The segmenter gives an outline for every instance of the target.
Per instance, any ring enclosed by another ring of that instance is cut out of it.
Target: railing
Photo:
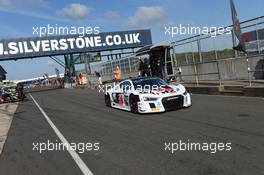
[[[126,74],[131,72],[135,72],[138,71],[139,64],[138,59],[135,55],[130,55],[132,56],[128,56],[121,59],[111,60],[105,63],[104,63],[97,65],[100,72],[102,76],[113,76],[113,73],[116,67],[119,67],[121,69],[122,73]]]
[[[191,76],[198,86],[199,85],[199,81],[203,76],[210,80],[211,79],[218,80],[220,85],[221,85],[222,80],[229,79],[231,75],[224,77],[227,73],[223,72],[227,68],[222,64],[226,63],[228,67],[235,67],[237,72],[233,73],[240,76],[234,76],[234,79],[238,78],[241,79],[248,79],[250,86],[253,79],[264,79],[264,66],[264,62],[261,57],[255,57],[264,54],[264,34],[262,34],[260,38],[259,32],[264,32],[264,16],[263,16],[241,22],[242,33],[255,31],[256,35],[256,41],[253,43],[246,43],[246,49],[251,47],[251,51],[247,55],[243,53],[239,52],[233,50],[233,46],[237,46],[237,41],[232,31],[232,35],[227,35],[227,28],[232,27],[232,25],[224,27],[225,31],[224,34],[220,35],[219,34],[214,37],[211,37],[210,33],[207,35],[198,35],[191,37],[175,42],[174,47],[175,56],[175,60],[177,67],[181,67],[188,68],[186,72],[181,75],[183,79],[189,79]],[[203,69],[209,69],[212,71],[210,72],[203,73]],[[252,53],[252,44],[254,46],[254,50]],[[214,69],[210,69],[210,66],[214,67]],[[262,64],[263,68],[259,68]],[[198,66],[201,70],[199,71]],[[258,74],[260,76],[255,76]],[[240,72],[243,71],[243,74]],[[244,75],[247,74],[247,77]]]
[[[227,32],[229,32],[227,29],[233,26],[232,25],[224,27],[224,34],[218,34],[214,37],[211,35],[216,31],[210,31],[212,32],[206,35],[203,34],[194,36],[184,39],[175,42],[174,48],[176,55],[176,62],[177,66],[206,62],[214,60],[229,58],[245,56],[245,53],[238,52],[233,50],[233,46],[237,46],[237,42],[235,38],[233,33],[228,35]],[[257,46],[255,52],[249,52],[248,56],[249,55],[256,55],[264,53],[264,38],[260,38],[258,34],[260,29],[264,29],[264,16],[263,16],[241,22],[241,28],[243,33],[245,32],[256,31],[256,42]]]
[[[257,45],[255,52],[249,52],[247,56],[243,53],[239,52],[233,50],[233,46],[237,45],[237,42],[235,38],[234,34],[226,34],[229,31],[225,30],[229,27],[232,27],[232,25],[224,27],[225,31],[225,34],[217,34],[214,38],[210,34],[204,35],[198,35],[174,42],[175,63],[177,67],[182,67],[187,66],[192,67],[194,73],[190,73],[184,74],[184,71],[181,76],[184,78],[193,76],[199,85],[200,77],[212,76],[214,75],[221,85],[221,82],[224,78],[222,74],[226,74],[220,70],[224,60],[229,60],[236,59],[236,60],[243,59],[248,61],[237,62],[235,63],[241,65],[234,65],[239,69],[237,66],[240,66],[243,71],[245,67],[248,75],[248,80],[254,79],[253,75],[256,72],[260,73],[264,71],[263,69],[257,69],[253,66],[252,60],[248,60],[247,58],[254,57],[264,54],[264,38],[261,38],[258,33],[259,33],[260,29],[264,29],[264,16],[263,16],[241,22],[241,28],[243,33],[245,32],[256,31],[256,40],[255,44]],[[97,65],[99,69],[102,76],[108,76],[113,78],[113,71],[117,66],[121,68],[123,74],[128,74],[132,72],[137,72],[139,64],[138,59],[135,55],[131,55],[121,59],[113,60]],[[212,63],[215,69],[213,71],[204,73],[199,72],[200,67]],[[257,61],[262,61],[259,57]],[[244,74],[241,79],[245,78]]]

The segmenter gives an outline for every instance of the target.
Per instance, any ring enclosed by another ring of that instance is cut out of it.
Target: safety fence
[[[197,63],[185,65],[182,65],[181,68],[182,71],[181,76],[184,81],[193,81],[199,84],[199,81],[205,81],[203,80],[211,81],[209,80],[218,81],[220,85],[222,81],[231,80],[248,80],[250,85],[252,80],[264,80],[264,58],[262,54],[257,56],[248,56],[233,58],[224,59],[216,60],[204,63]]]
[[[175,67],[177,73],[179,66],[182,70],[181,75],[183,80],[194,80],[199,82],[199,80],[219,80],[219,82],[226,80],[253,80],[264,79],[264,63],[262,55],[264,54],[264,15],[247,21],[241,22],[241,28],[243,33],[243,37],[246,37],[246,48],[249,54],[245,55],[244,53],[233,50],[233,46],[236,46],[238,42],[233,33],[227,35],[228,29],[233,26],[224,26],[224,34],[218,34],[212,37],[213,32],[206,35],[197,35],[192,37],[177,41],[173,43]],[[121,59],[113,60],[103,63],[97,65],[104,80],[113,79],[113,71],[118,66],[122,71],[124,77],[127,77],[137,75],[139,63],[138,59],[134,54]]]
[[[245,54],[241,52],[234,51],[232,47],[237,45],[237,41],[232,31],[230,35],[230,28],[233,26],[225,26],[223,34],[216,34],[215,35],[216,31],[212,31],[208,34],[204,35],[198,35],[178,41],[174,42],[174,48],[175,52],[176,62],[178,66],[191,64],[196,63],[201,63],[221,59],[245,56]],[[256,18],[242,22],[241,25],[244,40],[246,40],[246,50],[248,51],[248,55],[258,55],[264,53],[264,16]]]
[[[245,21],[241,23],[241,27],[246,46],[247,54],[233,50],[233,46],[237,46],[237,41],[235,38],[233,33],[230,35],[227,34],[227,29],[233,26],[226,26],[224,34],[212,37],[211,34],[207,35],[199,35],[178,41],[174,44],[175,56],[175,60],[177,67],[180,67],[182,71],[181,74],[182,79],[186,81],[196,81],[197,85],[202,80],[218,80],[221,85],[221,81],[230,80],[248,80],[250,85],[252,80],[264,80],[264,60],[262,55],[264,54],[264,16]]]
[[[112,60],[102,64],[97,65],[99,68],[100,72],[102,76],[109,76],[113,75],[114,70],[118,67],[120,68],[123,74],[127,74],[131,73],[136,72],[138,71],[139,63],[139,59],[134,55],[130,55],[132,56],[128,56],[121,59]]]

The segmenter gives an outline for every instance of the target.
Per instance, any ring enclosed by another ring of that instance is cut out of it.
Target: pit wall
[[[249,79],[254,80],[264,80],[264,57],[262,54],[261,56],[249,57],[242,57],[225,59],[203,63],[200,63],[178,66],[181,67],[182,73],[181,73],[183,81],[187,81],[206,80],[249,80]],[[139,75],[138,71],[135,71],[127,73],[122,73],[122,79],[126,79],[130,77],[134,77]],[[103,82],[110,81],[114,79],[114,75],[105,75],[101,77]],[[90,77],[91,82],[98,82],[97,78],[94,76]],[[177,70],[174,71],[177,72]]]
[[[182,70],[182,79],[186,81],[190,80],[191,81],[195,81],[196,77],[200,80],[220,80],[218,79],[225,80],[249,80],[247,79],[255,80],[264,79],[264,57],[262,56],[258,56],[254,57],[245,57],[225,59],[221,60],[204,63],[200,63],[189,65],[185,65],[179,66]]]

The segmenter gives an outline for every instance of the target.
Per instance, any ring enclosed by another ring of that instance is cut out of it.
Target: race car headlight
[[[152,97],[143,97],[143,100],[146,101],[154,101],[158,100],[158,98]]]

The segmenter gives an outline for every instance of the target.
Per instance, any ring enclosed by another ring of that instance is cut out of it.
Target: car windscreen
[[[155,86],[156,87],[166,86],[169,84],[163,80],[159,78],[145,78],[147,79],[143,79],[135,80],[134,79],[133,84],[135,88],[135,89],[144,87],[148,87],[147,86],[151,88]]]
[[[16,87],[12,87],[14,86],[10,87],[4,87],[4,92],[11,93],[15,92],[16,91]]]

